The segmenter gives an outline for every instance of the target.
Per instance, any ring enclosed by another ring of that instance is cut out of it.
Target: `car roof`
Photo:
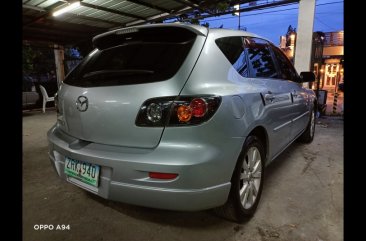
[[[130,27],[122,28],[115,29],[98,35],[93,38],[93,43],[94,43],[100,39],[108,35],[116,34],[119,31],[129,31],[134,29],[143,28],[169,27],[178,27],[182,28],[189,29],[199,35],[206,36],[210,34],[211,35],[215,35],[216,38],[220,37],[237,36],[242,36],[257,37],[268,41],[272,43],[271,41],[265,38],[250,32],[238,30],[225,29],[221,28],[210,28],[198,25],[185,23],[175,22],[177,23],[169,23],[149,24]]]
[[[218,28],[209,28],[202,26],[194,24],[182,23],[179,22],[175,23],[166,23],[158,24],[144,25],[153,27],[158,26],[178,26],[198,31],[207,36],[207,34],[214,34],[221,37],[230,36],[242,36],[255,37],[263,39],[273,44],[270,40],[256,34],[250,32],[239,30],[230,29]]]
[[[213,29],[209,29],[209,34],[213,34],[217,35],[221,37],[230,36],[244,36],[260,38],[265,40],[268,41],[273,44],[271,41],[263,37],[253,33],[245,31],[239,30],[226,29],[218,28],[211,28]]]

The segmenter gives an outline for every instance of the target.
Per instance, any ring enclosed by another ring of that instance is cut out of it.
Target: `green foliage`
[[[28,73],[32,72],[34,68],[33,61],[35,57],[36,59],[37,54],[40,54],[35,51],[29,46],[23,45],[22,57],[23,67],[23,72]]]
[[[52,71],[50,70],[55,70],[55,62],[54,57],[53,48],[47,47],[39,47],[28,45],[23,45],[22,57],[23,63],[23,72],[26,73],[46,73]]]
[[[217,13],[226,11],[229,7],[229,4],[227,2],[223,2],[219,1],[221,2],[217,3],[216,7],[216,11]]]
[[[198,19],[196,18],[192,18],[194,19],[189,19],[189,21],[192,25],[193,24],[199,25],[200,23]]]
[[[209,12],[219,14],[217,13],[221,13],[227,11],[230,7],[229,2],[231,1],[221,1],[209,0],[207,1],[203,1],[203,2],[200,6],[205,9],[208,9]]]
[[[208,0],[206,1],[201,1],[199,5],[200,7],[201,8],[207,10],[209,13],[217,15],[230,9],[229,1],[222,1]],[[202,19],[206,16],[204,14],[203,16],[201,11],[196,10],[191,14],[183,14],[176,18],[180,22],[186,22],[199,25],[200,23],[200,19]],[[209,23],[205,22],[207,23],[200,24],[203,26],[209,27]]]

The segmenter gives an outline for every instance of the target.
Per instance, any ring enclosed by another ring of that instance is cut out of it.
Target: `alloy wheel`
[[[257,147],[250,147],[245,156],[243,162],[240,175],[240,200],[242,205],[244,209],[250,209],[255,202],[257,197],[262,177],[262,167],[261,156],[259,151]]]

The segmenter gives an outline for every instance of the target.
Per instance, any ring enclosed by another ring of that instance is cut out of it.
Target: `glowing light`
[[[67,12],[72,10],[80,6],[80,2],[78,1],[79,2],[75,2],[69,5],[54,12],[52,15],[55,17]]]

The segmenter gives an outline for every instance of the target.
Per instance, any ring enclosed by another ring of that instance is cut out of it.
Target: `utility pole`
[[[311,67],[310,68],[311,60],[311,53],[313,30],[314,26],[315,6],[315,0],[300,0],[299,3],[299,9],[297,31],[297,35],[295,55],[295,68],[299,74],[301,71],[310,71]],[[303,83],[304,86],[308,87],[308,83]]]
[[[239,21],[238,26],[238,30],[242,29],[241,28],[240,19],[240,12],[237,14],[239,14],[238,17]]]
[[[235,11],[234,15],[238,16],[238,30],[240,30],[240,11],[236,12]],[[234,5],[234,9],[236,10],[240,10],[240,5],[238,4],[236,5]]]

